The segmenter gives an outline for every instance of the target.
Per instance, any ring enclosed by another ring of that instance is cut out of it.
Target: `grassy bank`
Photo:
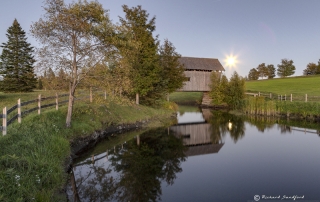
[[[110,100],[97,99],[96,103],[78,102],[75,104],[72,124],[72,128],[65,128],[65,118],[67,110],[66,106],[60,107],[58,111],[54,109],[47,109],[40,115],[34,113],[27,116],[22,119],[22,125],[16,122],[8,127],[8,134],[0,138],[0,201],[65,201],[65,194],[62,192],[59,196],[59,191],[63,188],[67,179],[67,175],[64,171],[65,161],[70,155],[70,142],[74,139],[87,136],[91,134],[96,130],[102,130],[111,125],[115,125],[125,123],[133,123],[137,121],[155,118],[159,120],[166,119],[172,114],[173,110],[161,109],[157,109],[129,104],[124,104],[120,105]]]
[[[175,93],[171,93],[169,97],[170,101],[172,101],[178,104],[185,105],[191,104],[192,105],[201,104],[202,96],[203,93],[201,92],[173,92]]]
[[[246,81],[246,90],[248,91],[255,92],[272,93],[282,95],[286,94],[288,95],[292,94],[297,95],[303,95],[307,94],[311,96],[319,96],[320,94],[320,75],[315,75],[317,76],[303,76],[297,77],[281,78],[271,79],[252,81]]]

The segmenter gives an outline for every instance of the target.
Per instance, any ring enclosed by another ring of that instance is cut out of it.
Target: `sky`
[[[248,75],[250,69],[255,68],[261,63],[272,64],[276,67],[281,63],[281,59],[288,59],[293,60],[296,70],[294,76],[301,76],[308,63],[317,63],[320,58],[320,0],[193,0],[98,0],[108,12],[113,23],[119,23],[119,16],[125,17],[121,6],[125,4],[131,7],[139,5],[149,13],[149,18],[156,16],[156,29],[155,34],[159,35],[158,39],[162,42],[167,39],[172,42],[176,49],[182,56],[206,58],[217,58],[225,68],[225,74],[228,78],[235,71],[243,77]],[[38,20],[44,14],[43,5],[43,0],[2,0],[0,8],[0,43],[7,42],[6,32],[11,25],[16,17],[22,28],[27,32],[28,41],[32,46],[37,47],[41,46],[30,34],[30,25]],[[237,59],[235,65],[231,66],[225,62],[229,56],[233,56]],[[66,4],[72,0],[65,0]]]

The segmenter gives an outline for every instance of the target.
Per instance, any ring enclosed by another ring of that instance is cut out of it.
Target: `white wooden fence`
[[[69,94],[64,94],[58,95],[57,92],[55,96],[45,97],[40,96],[39,94],[37,99],[31,100],[25,102],[21,102],[21,98],[17,100],[17,104],[8,109],[7,107],[3,107],[2,115],[0,112],[0,120],[2,117],[2,127],[0,124],[0,131],[2,131],[2,134],[5,135],[7,134],[7,130],[9,125],[12,124],[17,119],[19,124],[20,123],[23,116],[25,116],[30,113],[37,110],[39,115],[40,113],[41,115],[41,109],[47,108],[50,107],[55,106],[56,110],[60,109],[59,108],[59,105],[61,105],[68,102],[68,99],[60,101],[59,99],[62,98],[69,96]],[[93,97],[92,88],[90,88],[90,94],[89,96],[85,96],[77,97],[77,101],[78,100],[84,99],[88,97],[91,103],[93,101]],[[31,104],[33,103],[37,103],[37,107],[35,107],[22,111],[22,106],[26,106]],[[43,104],[43,101],[47,101],[48,100],[54,100],[56,101],[51,103],[45,104]],[[103,95],[106,100],[107,96],[106,91],[105,90]],[[8,116],[11,114],[16,111],[16,112],[17,113],[12,116]]]
[[[256,93],[246,92],[245,94],[250,96],[259,97],[264,97],[275,100],[286,101],[291,101],[289,102],[296,101],[302,101],[307,102],[312,101],[319,102],[320,100],[320,96],[308,96],[308,94],[300,95],[302,94],[297,95],[291,94],[287,94],[281,95],[269,93],[259,93],[261,92]]]

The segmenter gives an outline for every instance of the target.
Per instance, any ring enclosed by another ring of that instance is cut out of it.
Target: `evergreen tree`
[[[278,67],[277,72],[278,76],[283,77],[285,77],[293,75],[295,73],[295,69],[296,69],[294,65],[293,66],[293,61],[291,60],[286,59],[282,59],[281,64],[277,65]]]
[[[34,69],[33,65],[35,61],[33,54],[34,51],[32,46],[28,43],[25,34],[17,20],[15,19],[12,25],[8,29],[6,35],[8,39],[8,43],[2,43],[1,47],[3,48],[2,53],[0,56],[1,63],[0,68],[0,72],[3,76],[3,81],[6,85],[1,85],[1,90],[5,92],[29,92],[33,90],[36,86],[37,80],[34,73]]]
[[[61,67],[58,73],[58,76],[55,78],[56,82],[56,89],[59,90],[68,90],[69,86],[68,87],[68,82],[67,75]]]
[[[212,99],[212,104],[217,105],[222,104],[225,99],[225,94],[223,92],[222,88],[222,84],[221,80],[220,73],[215,72],[213,71],[210,76],[211,83],[210,88],[211,89],[209,93],[209,94]]]
[[[232,109],[241,109],[244,103],[243,104],[243,100],[245,96],[245,80],[241,77],[239,76],[237,72],[234,72],[232,75],[228,84],[227,103]]]
[[[37,88],[40,90],[44,89],[43,88],[43,86],[42,79],[44,78],[40,77],[38,79],[38,84]]]
[[[138,45],[134,49],[129,62],[131,67],[131,74],[130,74],[133,86],[133,91],[136,95],[136,103],[139,104],[139,98],[141,95],[143,99],[148,99],[146,95],[150,92],[154,90],[160,79],[159,77],[160,69],[158,63],[158,41],[154,38],[152,34],[155,30],[155,16],[148,21],[149,14],[139,6],[130,8],[129,9],[127,5],[123,5],[123,10],[125,13],[125,19],[120,17],[120,21],[122,26],[131,31],[132,35],[131,37],[136,41]]]
[[[164,45],[160,46],[159,52],[160,58],[159,62],[161,70],[160,80],[161,82],[161,91],[165,93],[171,93],[175,91],[183,86],[183,82],[187,79],[184,75],[184,69],[183,67],[178,60],[182,56],[176,52],[175,48],[171,42],[166,39],[163,44]]]

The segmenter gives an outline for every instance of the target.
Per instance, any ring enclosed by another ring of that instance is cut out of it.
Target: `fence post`
[[[305,102],[307,102],[307,94],[305,94]]]
[[[92,87],[90,87],[90,103],[92,103]]]
[[[5,106],[3,109],[3,122],[2,126],[3,124],[2,129],[2,134],[5,135],[6,135],[7,131],[7,109]]]
[[[270,99],[272,99],[272,93],[270,93]]]
[[[285,102],[286,100],[286,93],[285,95]]]
[[[21,99],[18,99],[18,123],[21,123]]]
[[[280,97],[282,102],[282,95]]]
[[[38,99],[38,113],[40,116],[41,110],[41,94],[39,94]]]
[[[290,99],[292,103],[292,93],[291,95],[291,99]]]
[[[260,96],[260,91],[258,94],[259,98]]]
[[[107,94],[105,90],[104,95],[105,101],[107,98]]]
[[[58,110],[58,93],[56,93],[56,110]]]

